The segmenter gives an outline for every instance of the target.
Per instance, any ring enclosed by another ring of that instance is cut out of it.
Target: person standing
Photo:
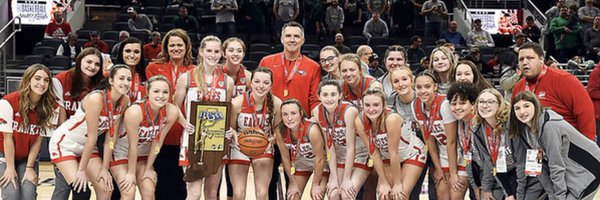
[[[229,35],[233,35],[236,33],[235,24],[235,19],[234,12],[238,12],[238,6],[237,1],[233,0],[211,0],[211,10],[216,13],[216,30],[218,35],[223,36],[225,33]]]
[[[284,48],[283,52],[266,56],[260,61],[259,66],[263,66],[269,69],[273,72],[273,83],[272,94],[284,101],[291,98],[295,98],[301,103],[302,107],[307,113],[319,104],[317,93],[318,85],[321,79],[320,68],[319,64],[307,57],[301,54],[301,47],[304,43],[304,30],[302,25],[296,22],[289,22],[282,26],[280,40]],[[275,192],[275,184],[280,176],[276,167],[281,163],[278,150],[275,148],[274,174],[273,174],[269,190]],[[277,7],[279,1],[287,1],[285,0],[276,0],[275,7]],[[270,196],[274,195],[270,192]]]
[[[273,13],[276,19],[275,25],[275,32],[279,30],[279,28],[285,25],[282,25],[289,22],[294,21],[298,18],[300,11],[299,5],[299,1],[297,0],[274,0],[273,7]]]
[[[543,106],[549,107],[556,112],[563,116],[564,120],[568,122],[590,139],[595,141],[596,133],[593,104],[590,97],[581,83],[576,77],[564,71],[549,67],[543,64],[544,52],[540,45],[529,41],[521,46],[518,53],[519,67],[525,79],[522,79],[515,84],[512,99],[517,94],[526,90],[531,91],[536,94]]]
[[[437,38],[440,38],[441,32],[441,23],[443,22],[443,18],[447,15],[448,11],[444,2],[439,0],[427,0],[423,5],[421,9],[421,14],[425,16],[426,18],[425,36]]]

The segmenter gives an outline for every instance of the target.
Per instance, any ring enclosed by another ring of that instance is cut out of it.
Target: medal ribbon
[[[217,89],[217,84],[221,76],[220,70],[216,69],[215,69],[212,74],[213,77],[212,82],[208,84],[206,89],[207,93],[206,95],[202,96],[200,91],[198,91],[198,98],[199,100],[210,101],[218,101],[218,95],[216,91]]]
[[[296,160],[298,152],[300,151],[300,146],[304,141],[304,120],[301,120],[301,121],[298,128],[297,137],[295,146],[295,150],[292,150],[293,152],[291,156],[291,161],[292,163]],[[292,131],[289,129],[288,128],[290,140],[290,143],[292,139],[291,136]]]
[[[140,81],[140,77],[138,73],[133,74],[132,87],[129,93],[130,100],[134,101],[138,98],[137,97],[139,90]]]
[[[290,61],[295,63],[292,69],[291,73],[289,73],[287,68],[285,64],[285,60],[283,52],[281,55],[281,63],[283,67],[284,71],[284,77],[286,77],[285,83],[286,87],[285,88],[287,89],[289,84],[296,73],[299,67],[302,60],[302,55],[300,55],[300,57],[294,61]]]
[[[422,114],[424,114],[426,119],[425,120],[424,124],[425,128],[425,140],[429,139],[428,138],[431,134],[433,130],[434,123],[433,122],[435,117],[434,117],[437,113],[439,109],[440,106],[436,105],[437,93],[434,97],[431,107],[430,112],[429,110],[429,115],[425,115],[425,113]],[[423,106],[422,113],[424,110],[424,105],[421,106]]]
[[[495,136],[491,127],[487,125],[484,125],[486,130],[486,141],[491,157],[493,164],[495,164],[498,157],[499,149],[501,142],[501,134],[496,134]]]
[[[466,155],[470,149],[472,134],[471,129],[465,127],[468,127],[468,122],[463,122],[460,133],[461,139],[461,144],[463,152],[463,155]],[[470,119],[470,117],[467,118]]]
[[[146,100],[146,113],[148,121],[148,124],[152,127],[152,131],[155,131],[155,124],[158,120],[158,132],[155,138],[156,142],[160,142],[160,138],[163,125],[166,120],[166,106],[159,108],[159,112],[157,116],[154,118],[152,118],[152,111],[151,106],[149,100]]]
[[[110,89],[106,89],[108,90],[105,90],[105,108],[104,108],[108,115],[108,119],[109,133],[110,137],[113,137],[115,132],[113,124],[113,105],[111,96]]]
[[[336,107],[333,114],[333,120],[331,124],[329,121],[329,119],[327,110],[324,106],[323,108],[323,112],[325,117],[325,119],[327,126],[327,149],[331,148],[331,147],[333,144],[333,137],[335,126],[335,125],[340,114],[339,111],[339,109],[341,105],[338,102],[338,106],[336,106]]]
[[[535,85],[535,88],[531,89],[527,80],[525,80],[525,90],[530,91],[532,91],[535,95],[538,86],[540,85],[541,80],[544,76],[546,74],[547,70],[548,67],[544,65],[540,73],[537,78]]]
[[[381,126],[378,122],[377,126],[376,131],[377,132],[373,133],[373,128],[372,124],[366,116],[366,115],[363,114],[363,120],[365,124],[365,129],[368,129],[369,131],[369,154],[372,156],[375,150],[375,136],[379,134],[380,132],[380,126]]]
[[[257,127],[262,128],[264,129],[264,123],[265,125],[266,120],[267,110],[266,102],[263,102],[262,111],[261,109],[262,115],[262,121],[259,125],[258,120],[258,118],[256,114],[256,110],[254,97],[251,94],[250,96],[250,91],[246,93],[247,100],[248,99],[249,99],[249,103],[252,108],[253,108],[254,112],[252,113],[253,127]],[[261,127],[259,126],[263,126],[263,127]]]

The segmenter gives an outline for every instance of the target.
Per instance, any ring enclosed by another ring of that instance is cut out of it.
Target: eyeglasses
[[[484,104],[489,106],[490,105],[494,105],[498,103],[498,101],[493,99],[490,99],[486,100],[478,100],[477,103],[481,105],[483,105]]]
[[[326,64],[327,62],[332,63],[333,61],[336,57],[334,56],[330,56],[324,59],[320,59],[320,63],[322,64]]]

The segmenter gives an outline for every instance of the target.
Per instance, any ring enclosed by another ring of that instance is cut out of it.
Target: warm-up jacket
[[[543,153],[542,166],[542,174],[537,177],[543,186],[550,199],[593,199],[595,190],[597,189],[600,182],[600,149],[595,143],[588,139],[562,118],[563,117],[551,110],[546,110],[540,116],[538,129],[539,133],[536,139]],[[514,148],[514,154],[517,161],[518,187],[518,196],[528,192],[525,181],[527,177],[524,173],[526,152],[531,146],[527,141],[525,134],[530,133],[521,133],[513,138]]]
[[[481,188],[483,192],[493,192],[495,199],[503,199],[502,196],[495,196],[498,195],[503,195],[510,196],[516,194],[516,177],[515,168],[516,168],[511,148],[511,143],[508,136],[508,129],[506,125],[503,128],[501,139],[501,146],[505,147],[505,153],[507,168],[507,173],[497,173],[495,177],[493,174],[493,165],[487,142],[485,126],[482,124],[477,124],[473,137],[472,148],[475,155],[476,152],[479,158],[478,165],[480,166],[481,184],[482,184]],[[498,187],[502,187],[504,193],[499,193],[496,191]]]

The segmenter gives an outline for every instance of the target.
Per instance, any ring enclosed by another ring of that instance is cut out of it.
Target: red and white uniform
[[[58,103],[65,108],[67,118],[75,114],[75,113],[81,105],[81,101],[87,94],[91,90],[88,88],[83,88],[78,98],[73,100],[71,92],[73,81],[72,76],[75,71],[68,70],[58,74],[54,76],[53,84],[53,88],[56,95]]]
[[[76,159],[81,156],[85,145],[87,141],[87,135],[88,129],[85,116],[86,114],[82,107],[79,107],[75,114],[57,128],[50,140],[49,149],[52,162],[57,163],[66,160]],[[113,106],[113,111],[109,112],[108,107],[110,101],[105,92],[106,91],[96,90],[91,92],[88,96],[95,93],[101,93],[103,97],[103,108],[99,116],[98,129],[98,135],[102,134],[110,129],[109,124],[115,125],[121,113],[120,106],[116,105]],[[98,156],[97,148],[95,146],[92,155],[93,157]],[[112,118],[111,120],[110,113],[112,113]]]
[[[290,158],[292,166],[295,167],[296,170],[294,175],[301,176],[309,176],[313,173],[314,169],[314,163],[315,155],[310,140],[309,132],[311,127],[316,124],[312,123],[308,120],[304,120],[301,124],[301,126],[299,129],[298,136],[295,142],[292,142],[291,135],[291,131],[288,130],[286,133],[281,133],[283,134],[285,146],[290,150]],[[324,169],[324,173],[325,175],[328,170]]]
[[[443,170],[448,173],[449,167],[447,143],[447,136],[446,136],[444,124],[455,122],[456,120],[451,113],[449,102],[444,95],[443,95],[437,93],[433,101],[431,110],[426,110],[424,107],[424,103],[417,97],[414,108],[416,119],[424,128],[423,130],[425,141],[431,136],[436,139],[439,151],[440,162]],[[457,145],[457,148],[453,151],[457,151],[457,163],[458,175],[467,176],[462,156]]]
[[[138,160],[146,160],[151,150],[152,141],[158,141],[163,127],[166,125],[166,106],[161,107],[158,114],[153,114],[149,103],[147,100],[142,102],[138,102],[135,104],[139,105],[142,112],[143,121],[139,124],[138,133],[138,139],[137,146]],[[120,129],[119,133],[113,154],[112,160],[110,164],[112,166],[128,163],[129,144],[128,137],[125,127],[124,129],[125,124],[122,124],[122,128]]]
[[[352,106],[352,104],[341,100],[337,107],[333,117],[334,121],[334,124],[329,124],[327,116],[328,114],[325,107],[320,104],[317,106],[318,110],[318,114],[319,122],[325,135],[327,147],[330,144],[334,145],[335,150],[337,159],[337,168],[345,168],[346,150],[347,147],[346,142],[346,126],[345,119],[344,115],[348,107]],[[369,157],[367,146],[357,136],[355,139],[355,152],[354,167],[362,168],[363,169],[368,170],[367,162]]]
[[[186,115],[186,119],[189,121],[191,113],[191,102],[201,101],[224,102],[226,101],[227,89],[227,77],[222,71],[215,69],[213,76],[213,81],[207,84],[206,94],[202,95],[198,88],[195,80],[194,82],[194,77],[195,69],[183,75],[184,76],[188,76],[188,84],[187,91],[184,102],[183,102]],[[179,162],[181,166],[185,166],[189,165],[189,162],[187,156],[189,141],[189,134],[182,134],[181,143],[181,147],[180,151]]]
[[[268,108],[266,100],[263,104],[263,107],[259,110],[256,109],[253,98],[249,92],[245,92],[243,100],[242,107],[237,119],[238,133],[243,131],[244,129],[253,127],[257,127],[257,126],[267,134],[271,134],[272,127],[272,123],[269,119]],[[263,154],[258,156],[253,157],[249,157],[240,151],[238,146],[234,143],[231,143],[231,152],[229,160],[229,164],[240,164],[249,165],[253,159],[264,158],[273,158],[273,146],[269,145]]]
[[[362,109],[362,97],[364,92],[370,87],[372,83],[376,82],[377,80],[372,77],[368,76],[363,76],[360,81],[359,86],[359,91],[356,91],[353,89],[345,82],[342,84],[343,90],[343,100],[348,101],[354,104],[360,112]],[[359,92],[355,94],[354,92]]]
[[[20,100],[18,91],[5,95],[1,101],[0,99],[0,132],[13,133],[15,152],[14,159],[17,161],[27,159],[31,148],[39,136],[50,136],[52,132],[51,128],[45,129],[38,125],[38,115],[34,110],[30,110],[27,114],[30,120],[29,126],[25,126],[20,112],[19,111],[19,104]],[[57,125],[59,113],[59,106],[56,102],[54,105],[54,112],[51,118],[50,122],[53,127]],[[0,151],[4,153],[4,135],[0,133]]]
[[[249,81],[250,77],[246,77],[245,70],[247,69],[242,65],[240,65],[237,73],[236,74],[236,78],[234,81],[234,90],[232,96],[232,98],[234,98],[245,93],[247,89],[247,82]],[[227,72],[227,67],[228,66],[224,65],[220,68],[224,74]]]
[[[404,126],[401,132],[400,142],[398,148],[398,154],[399,158],[402,163],[415,165],[421,167],[425,167],[426,160],[427,158],[427,154],[424,150],[424,145],[422,141],[415,135],[409,131],[404,131]],[[371,123],[364,115],[362,119],[364,126],[365,132],[369,138],[370,145],[372,145],[378,149],[384,163],[389,164],[390,162],[390,158],[388,142],[388,132],[380,127],[379,130],[374,130]],[[388,115],[392,113],[391,109],[387,108],[385,111]],[[381,123],[384,123],[383,119]],[[368,148],[372,148],[371,146]]]

